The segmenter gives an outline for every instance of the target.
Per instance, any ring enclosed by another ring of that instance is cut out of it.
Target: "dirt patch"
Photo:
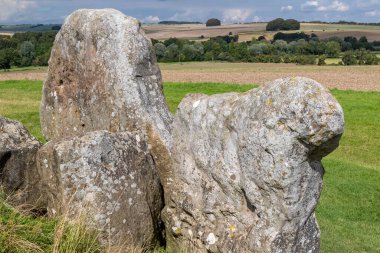
[[[31,70],[29,71],[24,71],[4,72],[0,72],[0,79],[1,81],[8,80],[45,80],[47,76],[47,71],[45,70]]]

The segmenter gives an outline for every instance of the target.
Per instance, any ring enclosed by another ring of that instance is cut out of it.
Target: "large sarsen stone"
[[[296,77],[276,80],[244,94],[232,93],[209,96],[198,94],[188,95],[181,103],[177,111],[173,126],[173,145],[172,150],[173,166],[161,179],[164,186],[166,204],[163,214],[169,248],[182,250],[187,249],[193,252],[288,252],[319,252],[319,230],[314,213],[320,195],[324,170],[320,159],[335,149],[343,132],[344,119],[341,107],[329,91],[313,80]]]
[[[169,146],[172,117],[167,107],[162,91],[162,79],[151,42],[145,35],[138,20],[127,16],[116,10],[111,9],[93,10],[77,10],[67,18],[55,40],[49,63],[48,77],[44,84],[41,108],[41,122],[44,135],[49,140],[71,136],[78,136],[89,131],[106,130],[113,132],[124,131],[132,131],[145,128],[149,125],[156,131],[164,142]]]
[[[142,131],[113,133],[106,131],[96,131],[88,133],[81,137],[74,137],[64,140],[52,141],[43,146],[38,153],[38,169],[42,179],[41,186],[48,201],[48,211],[50,215],[65,215],[76,218],[84,212],[87,220],[87,224],[102,232],[101,240],[107,245],[121,245],[126,244],[150,247],[158,245],[161,235],[161,229],[160,213],[163,207],[162,189],[157,174],[154,162],[148,150],[147,137]]]

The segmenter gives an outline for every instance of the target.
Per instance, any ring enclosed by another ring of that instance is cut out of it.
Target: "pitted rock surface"
[[[162,191],[153,160],[148,150],[147,137],[143,132],[129,132],[111,133],[107,131],[95,131],[80,137],[74,137],[66,140],[52,141],[43,146],[38,153],[38,167],[42,180],[42,188],[45,189],[48,202],[48,211],[50,215],[58,215],[67,214],[71,217],[77,217],[84,214],[87,219],[87,224],[101,231],[101,241],[106,245],[122,245],[127,242],[132,245],[136,245],[149,247],[158,245],[161,231],[160,213],[163,207]]]
[[[26,128],[19,122],[0,117],[0,184],[7,195],[11,195],[11,201],[18,205],[25,204],[37,204],[38,193],[32,188],[38,180],[35,178],[36,168],[35,156],[41,144],[34,137],[30,135]]]
[[[232,93],[209,96],[198,94],[189,95],[181,102],[175,117],[173,127],[173,146],[171,151],[173,159],[173,167],[160,179],[164,186],[166,205],[163,213],[168,247],[172,249],[189,250],[193,252],[319,252],[319,230],[314,213],[320,195],[324,170],[320,159],[336,148],[344,129],[344,122],[342,109],[330,92],[318,83],[310,79],[297,77],[276,80],[243,94]]]
[[[116,10],[111,9],[93,10],[84,9],[76,11],[68,17],[56,37],[49,62],[48,77],[44,84],[41,108],[41,122],[44,135],[49,140],[71,136],[79,136],[84,133],[97,130],[107,130],[112,132],[142,130],[150,125],[166,145],[170,145],[170,133],[172,118],[165,101],[162,91],[162,79],[151,42],[145,35],[138,20],[127,16]]]

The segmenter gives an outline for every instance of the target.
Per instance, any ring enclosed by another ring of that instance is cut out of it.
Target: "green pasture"
[[[342,138],[339,148],[323,160],[326,171],[324,181],[324,186],[320,203],[317,209],[317,215],[321,230],[322,253],[339,253],[380,252],[380,92],[364,92],[332,90],[332,92],[343,107],[345,115],[345,133]],[[32,134],[44,142],[39,124],[39,106],[41,95],[42,81],[0,81],[0,115],[21,121],[29,129]],[[201,93],[210,94],[234,91],[243,92],[255,87],[254,85],[239,85],[196,83],[164,83],[164,92],[170,109],[174,114],[178,104],[187,93]],[[3,215],[10,215],[0,208],[0,248],[2,247],[1,226],[8,221]],[[31,219],[27,219],[23,222],[32,224]],[[44,239],[43,243],[50,242]]]

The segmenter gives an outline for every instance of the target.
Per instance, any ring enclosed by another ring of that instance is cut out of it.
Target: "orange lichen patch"
[[[232,223],[229,227],[230,238],[233,239],[234,238],[235,230],[236,232],[236,228]]]

